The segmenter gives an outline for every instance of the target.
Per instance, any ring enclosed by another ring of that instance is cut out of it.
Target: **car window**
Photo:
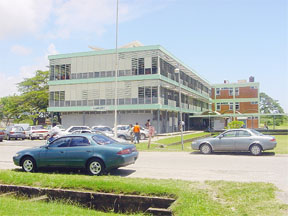
[[[110,144],[116,143],[118,142],[113,139],[102,134],[96,134],[98,135],[94,135],[92,138],[97,144],[101,145]]]
[[[252,135],[247,131],[244,131],[240,130],[239,132],[238,130],[238,137],[248,137]]]
[[[263,136],[265,135],[253,129],[250,130],[255,134],[259,136]]]
[[[228,137],[226,138],[231,137],[235,137],[236,135],[236,131],[229,131],[225,133],[224,132],[223,137]]]
[[[60,138],[52,142],[49,146],[50,147],[65,147],[69,146],[70,140],[72,140],[68,137],[62,137],[64,138]]]
[[[70,144],[70,147],[84,146],[88,146],[90,145],[89,140],[85,137],[72,137],[72,140]]]

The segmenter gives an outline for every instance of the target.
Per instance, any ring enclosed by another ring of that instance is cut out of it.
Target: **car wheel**
[[[210,154],[212,151],[212,149],[210,145],[208,144],[202,144],[200,147],[200,152],[203,154]]]
[[[251,154],[256,156],[261,155],[262,151],[262,149],[260,145],[256,144],[252,145],[250,148],[250,152]]]
[[[0,142],[3,142],[3,139],[0,139]]]
[[[146,138],[145,134],[140,134],[140,138],[141,140],[145,140]]]
[[[120,135],[120,136],[117,137],[124,140],[126,140],[126,137],[124,135]]]
[[[29,157],[25,157],[22,161],[22,169],[26,172],[32,172],[36,171],[36,165],[35,160],[31,157],[27,156]]]
[[[103,162],[99,159],[92,159],[88,162],[87,166],[87,170],[90,175],[98,175],[98,176],[102,174],[105,170],[105,167]]]

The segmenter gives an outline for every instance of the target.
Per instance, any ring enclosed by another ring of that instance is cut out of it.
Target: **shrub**
[[[231,129],[236,129],[241,128],[244,124],[244,122],[240,121],[232,121],[228,123],[228,128]]]

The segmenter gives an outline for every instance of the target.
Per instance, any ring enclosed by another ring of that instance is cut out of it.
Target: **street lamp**
[[[119,4],[118,0],[117,0],[116,11],[116,29],[115,46],[115,53],[116,57],[115,62],[115,95],[115,99],[114,108],[115,106],[114,115],[114,135],[116,139],[117,137],[117,121],[118,115],[117,117],[118,107],[118,64],[119,66],[118,61],[118,12],[119,12],[118,8]]]
[[[180,116],[180,124],[181,140],[181,144],[182,150],[184,150],[183,135],[183,130],[182,117],[182,113],[181,98],[181,90],[180,75],[180,71],[177,65],[174,71],[176,75],[177,74],[178,74],[178,78],[179,90],[179,100]]]

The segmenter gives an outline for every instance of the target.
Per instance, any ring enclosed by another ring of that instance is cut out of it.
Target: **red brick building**
[[[225,80],[223,84],[218,84],[212,85],[211,93],[212,103],[212,110],[223,115],[222,121],[220,118],[214,120],[214,129],[222,128],[226,126],[228,122],[234,120],[244,121],[244,127],[251,128],[258,128],[260,119],[259,112],[259,83],[254,82],[254,77],[250,77],[248,82],[245,80],[240,80],[236,83],[230,83]]]

